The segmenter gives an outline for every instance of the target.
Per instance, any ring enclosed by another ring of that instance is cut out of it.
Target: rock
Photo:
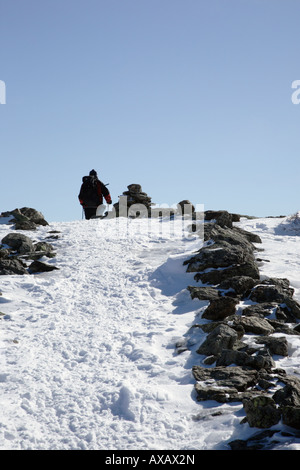
[[[34,250],[32,240],[28,237],[22,234],[18,233],[10,233],[4,237],[1,242],[2,244],[7,245],[21,254],[27,253]]]
[[[226,227],[231,228],[232,226],[232,215],[226,211],[215,211],[209,210],[204,212],[204,220],[210,221],[214,219],[216,224],[222,227]]]
[[[295,335],[299,336],[300,334],[299,332],[295,330],[296,329],[291,327],[287,324],[283,323],[283,322],[282,318],[281,320],[268,319],[268,321],[275,330],[275,333],[281,333],[289,335]]]
[[[219,284],[218,289],[225,290],[230,290],[234,292],[236,294],[240,296],[244,296],[249,295],[251,289],[256,285],[257,281],[258,280],[251,278],[253,277],[246,276],[240,275],[242,276],[237,276],[231,277],[225,280]]]
[[[237,303],[238,305],[238,300],[230,297],[221,297],[211,301],[208,307],[207,307],[202,315],[202,318],[208,319],[213,321],[222,320],[227,317],[235,314],[236,308]]]
[[[37,226],[35,223],[29,220],[18,221],[18,219],[15,223],[15,229],[18,230],[36,230]]]
[[[55,255],[53,248],[53,247],[50,243],[44,242],[39,242],[35,244],[34,243],[34,248],[35,254],[37,254],[40,256],[45,256],[51,258],[53,258]]]
[[[249,296],[250,300],[254,302],[260,302],[264,303],[269,302],[273,302],[284,303],[286,297],[291,298],[293,296],[289,292],[281,290],[283,289],[274,285],[263,285],[261,284],[254,287]]]
[[[182,215],[186,214],[191,215],[195,212],[195,206],[188,200],[181,200],[177,205],[178,210]]]
[[[238,245],[251,252],[255,251],[256,247],[252,243],[262,243],[260,237],[247,231],[237,227],[228,228],[222,227],[216,224],[204,224],[204,241],[212,240],[218,242],[224,241],[232,245]]]
[[[197,351],[198,354],[202,354],[208,356],[212,355],[216,356],[221,353],[222,349],[232,349],[235,343],[238,339],[238,335],[236,331],[225,324],[221,324],[212,330],[207,336],[204,342],[200,346]]]
[[[24,207],[20,209],[21,214],[37,225],[40,225],[45,226],[49,225],[47,221],[45,219],[43,214],[35,209],[26,207]]]
[[[229,442],[228,444],[232,450],[270,450],[276,447],[277,441],[274,439],[271,440],[272,436],[280,431],[274,430],[269,429],[258,433],[256,433],[248,439],[244,440],[239,439]]]
[[[281,407],[289,406],[296,407],[300,407],[300,384],[296,382],[292,383],[289,383],[283,387],[283,388],[276,391],[273,396],[274,401]]]
[[[12,275],[16,274],[21,275],[28,274],[28,272],[26,268],[26,266],[21,260],[17,259],[0,259],[0,275]]]
[[[194,366],[192,369],[193,376],[197,382],[204,382],[209,381],[209,383],[216,381],[215,386],[233,388],[237,391],[245,391],[256,384],[258,376],[258,372],[252,369],[244,368],[239,366],[225,367],[219,367],[207,368],[199,366]]]
[[[238,394],[237,390],[233,387],[225,387],[203,386],[199,384],[195,384],[195,388],[197,400],[198,401],[214,400],[220,403],[226,403],[234,401],[238,401]]]
[[[44,226],[49,225],[45,219],[42,213],[32,208],[24,207],[20,209],[15,209],[11,211],[4,214],[9,214],[14,217],[9,223],[15,222],[15,230],[35,230],[38,225],[42,225]]]
[[[188,286],[187,290],[188,289],[191,295],[191,298],[194,299],[196,298],[203,301],[210,301],[218,299],[220,296],[220,294],[218,290],[212,287],[200,287]]]
[[[298,430],[300,430],[300,406],[287,406],[283,408],[282,413],[282,420],[283,424],[289,426]]]
[[[235,246],[231,246],[228,244],[223,243],[222,245],[216,244],[209,247],[202,248],[197,254],[183,264],[188,264],[187,272],[192,272],[203,271],[207,269],[214,268],[220,268],[229,267],[233,265],[240,264],[251,260],[247,251],[246,253],[241,247]]]
[[[10,250],[8,249],[0,249],[0,259],[7,259],[10,255]]]
[[[237,325],[241,325],[244,329],[246,333],[251,333],[259,335],[268,335],[274,332],[275,331],[274,329],[267,320],[261,318],[253,317],[248,317],[241,315],[243,316],[236,316],[236,318],[234,318],[234,324]]]
[[[250,427],[264,428],[268,428],[274,426],[279,422],[281,418],[281,414],[279,410],[276,406],[275,401],[271,397],[267,396],[260,395],[250,399],[243,401],[243,405],[246,415],[247,420]]]
[[[232,226],[231,223],[235,218],[221,211],[216,212],[208,211],[204,217],[211,222],[204,224],[204,247],[183,264],[188,265],[187,272],[196,272],[194,279],[208,285],[199,287],[188,286],[192,299],[210,302],[201,317],[211,322],[197,325],[207,336],[196,352],[207,356],[202,360],[206,367],[193,366],[193,374],[196,381],[195,388],[198,401],[214,400],[220,403],[242,401],[245,409],[246,419],[251,427],[266,428],[274,426],[282,419],[282,423],[300,430],[300,382],[293,376],[289,376],[283,369],[277,369],[272,355],[288,356],[288,345],[285,337],[271,336],[274,332],[295,335],[300,335],[300,326],[291,328],[283,322],[295,323],[295,317],[300,319],[300,304],[293,299],[293,291],[287,278],[268,278],[261,282],[255,251],[259,250],[254,244],[261,243],[261,239],[256,235]],[[274,448],[276,441],[266,442],[273,432],[268,430],[253,439],[233,441],[230,446],[237,449]],[[253,304],[240,309],[236,314],[236,307],[240,300],[251,300]],[[255,336],[250,344],[241,341],[245,332]],[[271,398],[271,389],[283,386],[278,389]]]
[[[133,194],[140,194],[142,192],[142,188],[140,184],[131,184],[127,186],[128,190],[128,193]]]
[[[54,266],[50,265],[49,265],[40,261],[36,260],[35,261],[31,263],[28,269],[30,274],[45,272],[49,272],[50,271],[60,269]]]
[[[251,305],[243,309],[243,315],[248,316],[254,316],[262,318],[271,315],[278,306],[275,302],[266,302],[259,304]]]
[[[294,299],[286,298],[285,302],[286,306],[289,311],[295,318],[300,319],[300,304]]]
[[[285,304],[288,309],[296,318],[300,318],[300,305],[297,301],[292,298],[293,294],[293,289],[289,288],[286,283],[275,281],[277,280],[273,279],[269,281],[266,281],[254,287],[249,295],[249,299],[255,302],[263,303],[268,302],[276,302],[280,304]]]
[[[229,366],[233,364],[239,366],[243,366],[252,368],[257,370],[264,369],[269,370],[270,366],[270,356],[260,354],[254,355],[250,355],[243,351],[229,350],[223,349],[216,361],[216,366]],[[271,362],[271,366],[272,364],[274,367],[274,362]]]
[[[230,267],[225,269],[214,269],[210,271],[203,273],[198,273],[195,275],[195,279],[197,282],[200,281],[205,284],[219,285],[226,280],[233,277],[240,276],[250,277],[255,280],[258,280],[260,277],[258,266],[253,262],[244,263],[239,265]]]
[[[273,337],[266,336],[262,337],[256,338],[255,342],[258,344],[263,344],[267,346],[271,354],[279,355],[284,356],[288,356],[288,345],[287,341],[285,337]]]

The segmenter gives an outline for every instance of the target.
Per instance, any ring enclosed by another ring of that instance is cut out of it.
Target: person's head
[[[97,172],[93,169],[92,169],[89,174],[89,176],[96,176],[97,178]]]

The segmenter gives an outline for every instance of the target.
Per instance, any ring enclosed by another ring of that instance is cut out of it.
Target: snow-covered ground
[[[240,423],[245,415],[241,403],[219,405],[215,402],[198,403],[195,398],[191,367],[204,359],[192,350],[176,354],[175,344],[183,339],[203,306],[198,300],[192,301],[186,287],[195,283],[192,273],[187,274],[182,262],[201,247],[202,241],[177,219],[173,222],[150,220],[106,219],[99,220],[52,223],[50,227],[41,227],[35,232],[22,232],[38,241],[46,239],[50,230],[60,230],[60,239],[51,242],[56,250],[56,257],[45,262],[54,264],[60,270],[42,274],[1,276],[0,291],[1,330],[0,337],[0,449],[69,450],[81,449],[94,450],[226,450],[230,440],[247,438],[259,430]],[[295,290],[295,297],[300,301],[300,280],[298,276],[300,261],[300,228],[292,230],[294,220],[267,218],[241,221],[238,225],[261,236],[265,251],[259,255],[268,261],[259,266],[263,275],[289,278]],[[279,361],[278,365],[291,373],[300,374],[300,339],[288,335],[290,356]],[[300,440],[287,440],[279,448],[300,450]],[[0,224],[0,241],[10,230],[8,225]],[[203,333],[191,340],[199,344],[204,338]]]

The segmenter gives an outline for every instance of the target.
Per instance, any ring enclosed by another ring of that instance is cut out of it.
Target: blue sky
[[[299,56],[299,30],[300,2],[290,0],[0,0],[0,79],[6,84],[6,104],[0,104],[1,202],[0,212],[28,205],[42,211],[48,221],[64,221],[81,219],[82,213],[77,199],[82,177],[94,167],[103,181],[108,184],[114,203],[130,183],[139,183],[155,203],[173,205],[183,199],[189,199],[195,204],[204,204],[204,208],[261,216],[290,214],[300,209],[299,192],[300,106],[292,103],[292,82],[300,79]]]

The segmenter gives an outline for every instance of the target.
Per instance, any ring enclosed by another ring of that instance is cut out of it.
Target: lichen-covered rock
[[[246,400],[244,400],[243,405],[246,415],[247,420],[250,427],[264,428],[268,428],[275,425],[280,421],[281,417],[280,411],[277,407],[275,401],[271,397],[267,396],[260,395],[253,398]]]

